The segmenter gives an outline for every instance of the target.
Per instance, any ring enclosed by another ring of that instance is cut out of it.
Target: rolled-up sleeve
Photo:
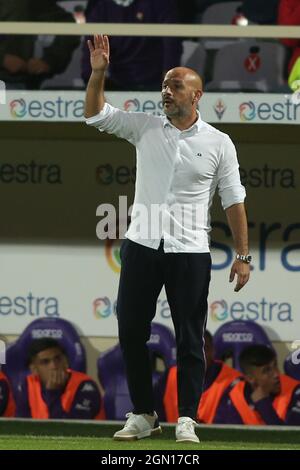
[[[225,210],[234,204],[243,203],[246,196],[246,192],[244,187],[241,183],[239,171],[239,166],[235,147],[230,138],[226,136],[223,141],[223,145],[221,149],[221,153],[218,170],[218,191],[220,196],[223,209]]]
[[[140,137],[147,119],[147,114],[140,112],[126,112],[114,107],[107,103],[104,106],[100,113],[87,119],[85,124],[96,127],[100,131],[115,135],[118,137],[123,138],[133,144],[137,143]]]

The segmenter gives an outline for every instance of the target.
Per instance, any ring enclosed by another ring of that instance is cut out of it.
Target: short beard
[[[167,117],[172,118],[178,118],[178,119],[187,117],[190,113],[190,109],[187,107],[182,107],[174,106],[176,107],[172,109],[174,110],[164,110],[165,113]]]

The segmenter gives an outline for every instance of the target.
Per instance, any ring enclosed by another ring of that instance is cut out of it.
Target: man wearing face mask
[[[110,42],[112,61],[107,72],[106,89],[121,90],[159,90],[164,72],[180,63],[181,50],[181,41],[177,38],[167,38],[139,36],[134,37],[112,36]],[[102,23],[135,23],[139,24],[154,23],[162,24],[177,23],[178,19],[175,0],[90,0],[86,12],[86,21]],[[90,59],[88,51],[84,44],[83,51],[82,74],[83,79],[87,83],[91,72]]]

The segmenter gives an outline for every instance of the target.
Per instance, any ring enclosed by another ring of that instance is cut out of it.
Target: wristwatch
[[[248,264],[250,264],[252,259],[252,256],[248,254],[249,255],[243,255],[237,254],[236,257],[236,259]]]

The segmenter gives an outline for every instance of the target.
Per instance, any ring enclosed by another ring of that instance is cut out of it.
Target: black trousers
[[[153,412],[154,404],[152,385],[152,373],[149,355],[146,343],[150,339],[151,329],[151,322],[155,315],[157,299],[164,284],[175,330],[177,347],[178,385],[178,400],[179,416],[188,416],[195,419],[200,397],[202,392],[205,372],[204,339],[207,315],[207,298],[210,279],[211,263],[210,253],[164,253],[163,248],[163,240],[158,250],[152,249],[126,239],[123,243],[121,249],[121,270],[117,306],[117,310],[120,344],[125,362],[129,389],[134,408],[134,412],[138,414]]]

